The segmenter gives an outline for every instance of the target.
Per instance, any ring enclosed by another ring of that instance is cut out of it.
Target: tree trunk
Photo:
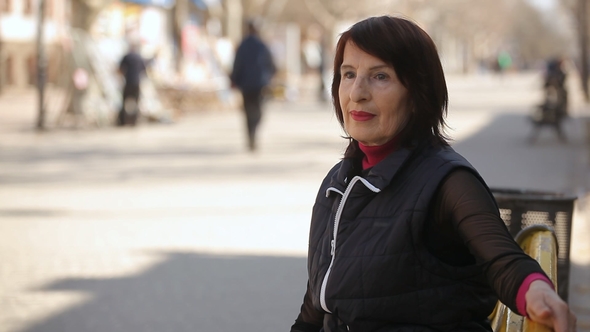
[[[578,16],[579,36],[580,58],[581,78],[582,84],[582,88],[586,102],[590,102],[590,95],[588,83],[589,78],[588,49],[588,33],[587,10],[587,0],[578,0]]]
[[[181,71],[183,57],[182,50],[182,32],[184,25],[187,21],[189,16],[188,17],[189,5],[188,0],[176,0],[172,12],[173,38],[175,46],[175,52],[174,56],[175,66],[176,73],[180,73]]]
[[[37,130],[43,130],[45,125],[45,109],[44,105],[46,68],[46,64],[43,33],[44,29],[45,5],[45,0],[39,0],[38,10],[37,31],[37,38],[36,42],[37,50],[37,62],[36,60],[37,71],[38,104],[38,109]]]

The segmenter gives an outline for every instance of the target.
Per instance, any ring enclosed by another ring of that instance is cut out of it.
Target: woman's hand
[[[526,310],[529,317],[532,320],[552,328],[557,332],[567,332],[576,331],[576,318],[567,305],[552,288],[549,284],[541,280],[537,280],[532,282],[525,296],[527,305]]]

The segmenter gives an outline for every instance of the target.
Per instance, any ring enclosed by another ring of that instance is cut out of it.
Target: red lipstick
[[[376,116],[375,114],[367,113],[369,112],[359,111],[351,111],[350,114],[353,120],[358,121],[366,121],[370,120]]]

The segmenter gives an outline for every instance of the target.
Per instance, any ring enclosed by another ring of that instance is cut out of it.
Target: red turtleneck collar
[[[358,144],[360,149],[365,155],[362,161],[363,170],[367,169],[374,166],[385,158],[385,157],[398,148],[398,137],[396,136],[391,140],[383,145],[375,146],[366,146],[359,142]]]

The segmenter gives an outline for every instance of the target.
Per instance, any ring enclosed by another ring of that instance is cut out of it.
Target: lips
[[[358,121],[367,121],[372,119],[377,115],[362,111],[351,111],[350,114],[353,120]]]

